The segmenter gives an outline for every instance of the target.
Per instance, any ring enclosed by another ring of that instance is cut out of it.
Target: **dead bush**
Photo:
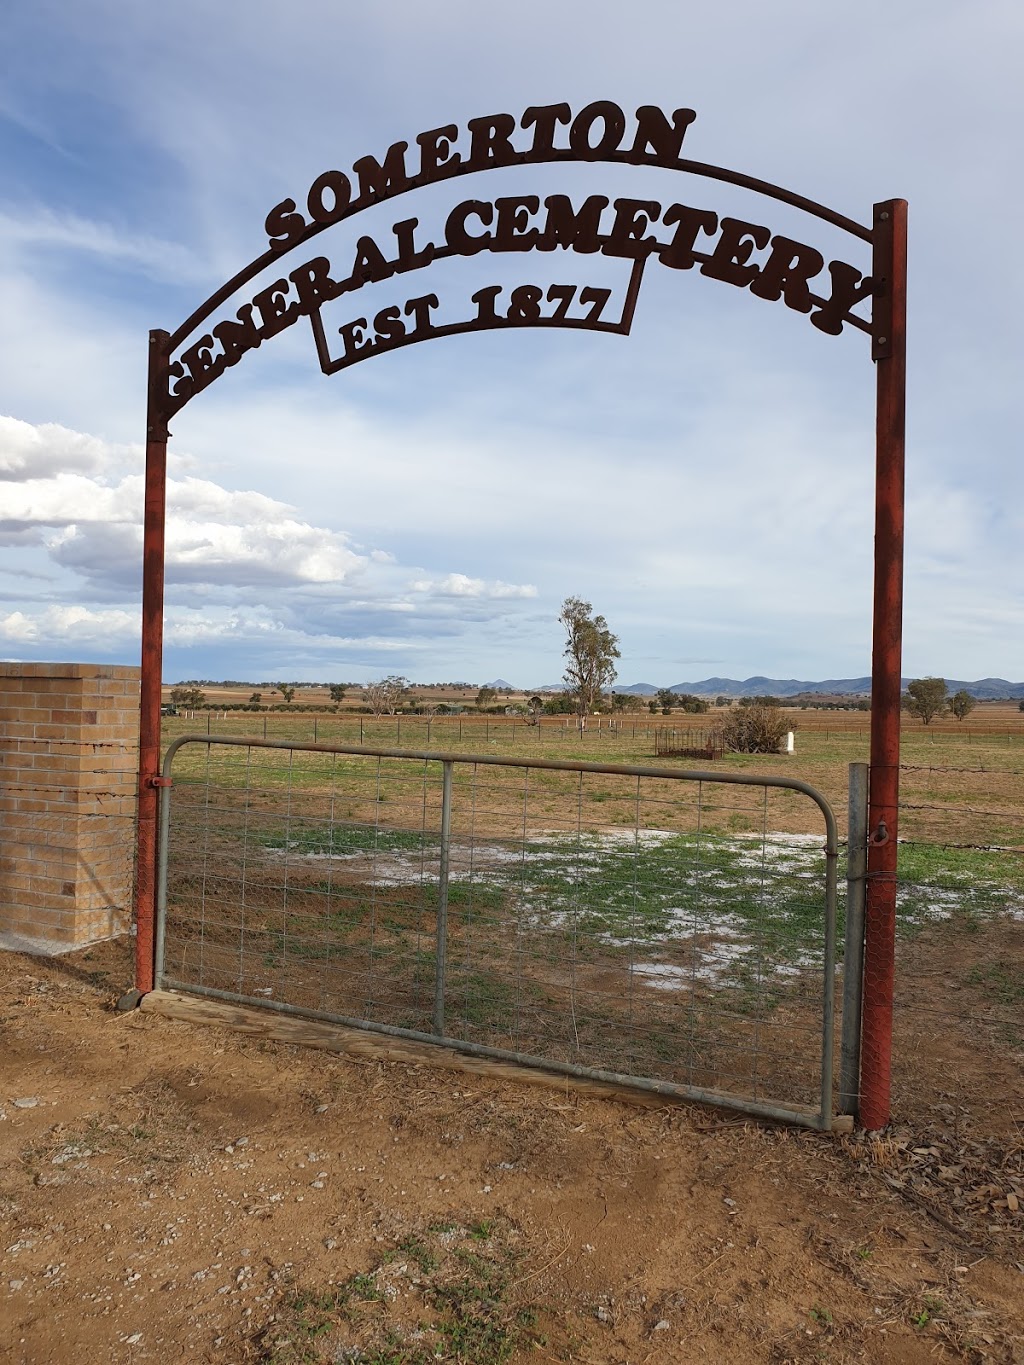
[[[721,727],[722,738],[728,750],[741,753],[777,753],[786,734],[791,727],[779,707],[768,705],[752,705],[734,709],[723,721]]]

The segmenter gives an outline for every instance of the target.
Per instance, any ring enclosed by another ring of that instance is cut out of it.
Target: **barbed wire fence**
[[[1024,761],[1010,762],[991,744],[985,761],[954,764],[906,763],[901,770],[897,967],[894,1016],[894,1094],[896,1111],[952,1127],[1004,1128],[1021,1118],[1021,1068],[1024,1061],[1024,834],[1020,814]]]

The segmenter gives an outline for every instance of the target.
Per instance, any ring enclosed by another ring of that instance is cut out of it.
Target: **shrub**
[[[777,706],[750,704],[731,712],[722,722],[721,731],[725,745],[730,751],[744,753],[778,753],[783,739],[791,727]]]

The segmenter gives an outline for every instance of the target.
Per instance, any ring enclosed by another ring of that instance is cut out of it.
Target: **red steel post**
[[[158,795],[156,783],[160,767],[160,742],[164,587],[167,428],[166,409],[170,336],[165,330],[150,331],[144,519],[139,761],[135,904],[135,988],[143,994],[153,989],[154,973]]]
[[[901,199],[874,205],[872,274],[874,282],[871,352],[876,363],[876,495],[867,884],[864,959],[860,1122],[868,1131],[883,1128],[889,1122],[894,988],[896,891],[901,702],[905,439],[907,204]]]

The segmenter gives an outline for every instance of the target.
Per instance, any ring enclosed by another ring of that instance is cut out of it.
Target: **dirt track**
[[[0,1356],[16,1365],[157,1361],[368,1362],[568,1360],[621,1365],[685,1361],[1024,1361],[1016,1318],[1024,1285],[1020,1130],[989,1142],[962,1113],[954,1135],[923,1126],[874,1144],[758,1127],[694,1108],[642,1108],[415,1066],[346,1060],[110,1007],[128,977],[127,946],[114,944],[56,961],[0,954],[0,1220]],[[455,1295],[475,1278],[487,1293]]]

